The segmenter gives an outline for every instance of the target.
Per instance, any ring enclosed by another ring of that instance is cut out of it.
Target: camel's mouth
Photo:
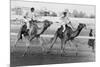
[[[86,24],[81,23],[80,22],[78,27],[81,28],[87,29],[87,28]]]

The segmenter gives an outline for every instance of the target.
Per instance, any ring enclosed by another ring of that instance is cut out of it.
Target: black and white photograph
[[[97,6],[93,5],[73,4],[63,3],[46,2],[32,1],[14,0],[11,0],[10,3],[10,65],[11,67],[22,66],[41,65],[55,64],[70,63],[74,63],[91,62],[95,62],[95,52],[96,46],[95,41],[96,33],[96,7]]]

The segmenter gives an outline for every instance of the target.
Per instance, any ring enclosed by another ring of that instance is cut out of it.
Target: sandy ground
[[[45,50],[43,52],[42,50],[41,46],[42,47],[37,39],[34,39],[30,44],[30,48],[28,50],[27,55],[23,56],[23,52],[24,53],[26,48],[25,44],[25,40],[21,41],[18,42],[16,47],[14,48],[15,37],[13,36],[11,36],[11,47],[10,45],[11,49],[11,58],[10,56],[11,62],[11,67],[17,66],[21,66],[34,65],[38,65],[49,64],[53,64],[66,63],[70,63],[85,62],[94,62],[95,60],[95,55],[92,51],[91,48],[88,47],[87,42],[89,40],[80,39],[79,41],[77,40],[72,42],[73,44],[72,46],[71,44],[71,48],[68,44],[66,44],[65,49],[66,53],[62,56],[61,55],[60,42],[59,38],[57,41],[54,45],[50,53],[48,55],[47,52],[48,50],[50,45],[49,40],[51,39],[45,38],[45,42],[47,43],[44,44],[45,48],[44,46]],[[78,49],[75,48],[75,44],[79,45],[78,46]],[[78,52],[78,54],[76,57],[76,52]]]

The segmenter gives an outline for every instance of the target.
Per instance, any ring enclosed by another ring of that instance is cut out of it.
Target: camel
[[[86,28],[86,24],[80,23],[79,24],[76,30],[74,32],[71,28],[71,26],[70,28],[67,24],[65,25],[66,29],[64,32],[62,32],[63,28],[63,26],[62,26],[59,28],[58,29],[55,34],[54,36],[55,37],[51,39],[53,39],[50,47],[48,52],[46,53],[50,53],[50,51],[57,39],[58,38],[60,38],[61,42],[61,56],[64,52],[65,54],[65,47],[64,49],[66,42],[67,42],[71,40],[71,41],[75,39],[73,38],[76,38],[80,33],[85,26]],[[76,46],[77,48],[77,45]]]
[[[33,21],[34,20],[31,21],[30,22],[30,30],[32,31],[27,30],[26,22],[23,26],[22,24],[22,28],[21,26],[20,30],[18,34],[18,38],[16,42],[15,43],[15,48],[17,43],[17,42],[22,39],[22,37],[23,35],[26,41],[26,47],[27,47],[24,54],[22,55],[24,56],[28,50],[30,45],[30,42],[35,38],[39,39],[40,42],[42,46],[42,50],[43,48],[43,38],[39,36],[44,33],[48,28],[48,27],[52,26],[50,25],[54,23],[52,22],[47,20],[41,21],[43,22],[39,21],[35,21],[37,20]],[[42,28],[38,28],[37,24],[35,22],[39,23],[37,22],[42,23],[43,23],[43,27]]]

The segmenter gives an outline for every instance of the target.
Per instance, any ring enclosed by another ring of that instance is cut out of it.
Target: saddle
[[[21,33],[23,34],[27,34],[29,31],[29,29],[27,29],[27,25],[25,24],[24,24],[21,29]]]
[[[68,27],[67,23],[65,26],[67,31],[67,35],[69,39],[71,35],[71,34],[73,31],[69,25]]]

